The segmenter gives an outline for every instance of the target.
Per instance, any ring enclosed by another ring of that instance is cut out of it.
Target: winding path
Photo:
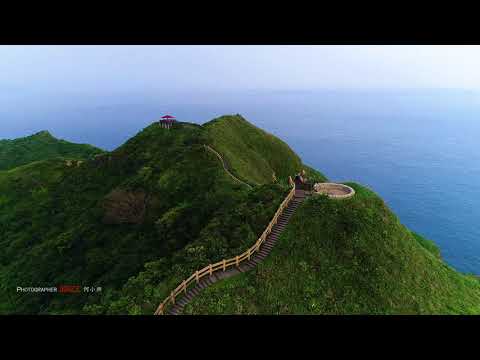
[[[208,145],[205,145],[204,143],[204,147],[213,153],[218,157],[221,162],[224,169],[234,180],[240,183],[245,185],[251,189],[252,187],[252,186],[234,176],[230,171],[226,165],[226,164],[223,158],[218,152]]]
[[[305,192],[302,190],[295,190],[295,195],[278,219],[278,221],[273,227],[271,233],[267,236],[266,240],[262,245],[261,250],[250,258],[250,260],[242,262],[238,267],[230,268],[224,271],[219,271],[203,278],[193,287],[186,291],[179,301],[176,302],[166,313],[170,315],[180,315],[186,305],[196,296],[200,294],[203,289],[223,279],[228,278],[241,273],[246,272],[254,268],[268,256],[275,245],[279,236],[284,230],[289,220],[297,208],[304,200],[306,196]]]

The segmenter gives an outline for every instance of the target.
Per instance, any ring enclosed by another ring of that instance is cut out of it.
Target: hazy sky
[[[0,46],[0,93],[49,92],[74,92],[90,94],[105,94],[153,91],[160,92],[167,91],[262,90],[340,89],[457,88],[476,89],[480,87],[480,46],[200,46]]]

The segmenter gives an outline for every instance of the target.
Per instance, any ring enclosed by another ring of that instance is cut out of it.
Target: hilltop
[[[123,301],[128,280],[139,275],[146,268],[156,267],[155,288],[142,287],[141,293],[158,292],[158,296],[180,277],[207,261],[213,261],[234,253],[254,242],[288,191],[287,179],[278,177],[279,181],[271,180],[251,189],[235,181],[227,174],[218,158],[203,145],[216,145],[218,135],[210,131],[208,123],[203,126],[179,122],[167,131],[154,122],[114,151],[102,153],[71,166],[63,157],[34,162],[0,173],[0,244],[3,250],[0,256],[0,313],[120,313],[153,312],[157,299],[144,296],[142,303],[132,305]],[[102,287],[102,293],[77,296],[60,296],[53,294],[39,296],[17,293],[13,290],[20,284],[27,286],[51,286],[59,284],[73,284]],[[269,164],[272,171],[282,175],[282,169],[270,153],[291,152],[290,159],[296,158],[292,150],[279,143],[269,146],[265,152],[260,151],[257,160]],[[253,172],[243,171],[243,175],[249,182],[256,178]],[[237,116],[222,117],[217,123],[236,121]],[[231,172],[242,173],[233,160]],[[238,153],[230,150],[231,157],[225,160],[234,159]],[[296,162],[290,168],[298,167],[300,163]],[[255,169],[252,165],[247,164],[247,169]],[[253,132],[260,131],[251,125]],[[50,138],[44,133],[39,136]]]
[[[104,151],[88,144],[77,144],[55,138],[47,131],[41,131],[33,135],[12,140],[0,140],[0,170],[7,170],[36,161],[51,159],[58,157],[78,159],[87,159]]]
[[[184,308],[186,314],[480,314],[480,280],[476,277],[459,273],[446,264],[441,258],[439,250],[434,243],[404,227],[379,196],[358,184],[346,183],[357,192],[351,199],[337,200],[317,195],[305,201],[292,218],[269,257],[253,271],[219,282],[208,288]]]
[[[285,142],[261,129],[257,128],[239,115],[234,116],[225,116],[212,120],[204,125],[209,137],[214,148],[222,154],[234,171],[237,177],[253,185],[271,183],[273,177],[284,180],[296,173],[304,167],[300,158],[291,149]],[[326,179],[322,175],[310,169],[313,176],[314,172],[318,178]]]

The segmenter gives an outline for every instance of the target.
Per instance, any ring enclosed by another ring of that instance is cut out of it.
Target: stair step
[[[200,292],[198,288],[193,288],[191,291],[195,296],[199,294]]]

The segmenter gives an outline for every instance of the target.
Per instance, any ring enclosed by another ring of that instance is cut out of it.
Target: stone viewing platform
[[[348,198],[354,195],[355,193],[354,189],[348,186],[343,184],[333,183],[314,183],[312,194],[325,194],[332,198],[337,199]]]

